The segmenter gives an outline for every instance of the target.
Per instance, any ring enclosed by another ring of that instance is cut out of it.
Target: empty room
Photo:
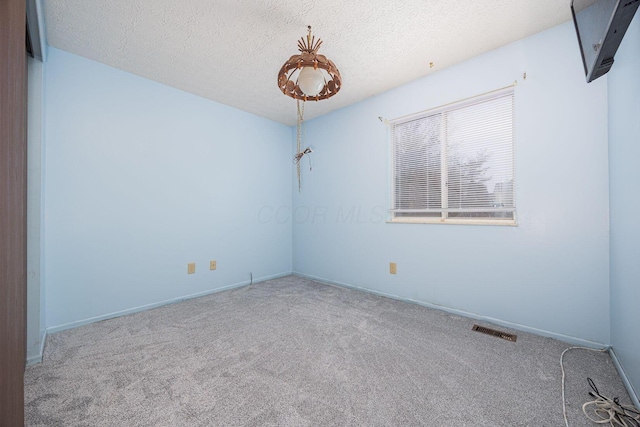
[[[327,1],[3,0],[0,7],[1,269],[0,298],[0,426],[640,426],[640,226],[635,216],[640,206],[640,0]]]

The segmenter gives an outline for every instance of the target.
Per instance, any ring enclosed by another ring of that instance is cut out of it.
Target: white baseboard
[[[45,331],[50,334],[73,328],[100,321],[135,313],[158,307],[183,301],[208,295],[249,285],[252,281],[246,280],[238,283],[188,295],[174,298],[154,303],[144,305],[102,315],[54,326],[48,327]],[[287,276],[292,274],[292,272],[284,272],[276,274],[253,279],[253,283],[256,283]]]
[[[616,368],[634,405],[640,411],[640,403],[638,395],[634,389],[621,364],[615,353],[615,351],[613,348],[609,348],[609,353]]]
[[[370,289],[328,279],[307,274],[293,271],[292,274],[318,281],[338,286],[357,290],[405,302],[411,303],[465,317],[486,322],[537,335],[556,339],[572,345],[598,349],[606,348],[608,345],[562,334],[535,328],[507,321],[447,307],[418,300],[411,299]]]

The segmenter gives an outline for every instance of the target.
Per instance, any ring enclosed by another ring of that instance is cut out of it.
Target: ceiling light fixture
[[[300,163],[303,157],[311,154],[312,150],[308,148],[301,150],[302,132],[302,125],[304,118],[304,103],[308,100],[318,101],[333,96],[340,90],[342,82],[340,74],[334,63],[325,56],[317,53],[322,44],[321,40],[313,36],[309,25],[306,40],[303,36],[298,42],[299,54],[290,57],[281,68],[278,74],[278,87],[286,95],[296,99],[297,105],[297,144],[294,160],[296,164],[298,184],[298,190],[301,191],[301,174]]]
[[[311,100],[317,101],[328,98],[339,92],[342,83],[340,74],[334,63],[325,56],[317,53],[322,43],[321,39],[316,39],[311,32],[311,26],[308,26],[308,34],[306,38],[302,37],[298,42],[299,54],[291,56],[281,68],[278,74],[278,86],[284,94],[293,98],[304,101]]]

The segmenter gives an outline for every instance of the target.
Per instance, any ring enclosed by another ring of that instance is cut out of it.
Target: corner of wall
[[[47,57],[48,53],[48,45],[46,35],[46,30],[44,14],[44,6],[41,0],[35,0],[36,10],[38,22],[39,29],[40,41],[42,56],[42,63],[46,62]]]
[[[47,334],[47,330],[40,331],[39,347],[37,353],[28,353],[26,362],[27,366],[35,365],[42,362],[43,360],[45,346]]]
[[[640,300],[640,290],[637,286],[637,278],[640,271],[636,260],[640,254],[637,243],[640,231],[635,213],[639,205],[636,199],[628,196],[637,190],[640,179],[636,160],[640,154],[640,147],[637,143],[640,136],[640,126],[637,120],[637,116],[640,106],[638,99],[640,87],[637,77],[640,65],[640,14],[637,11],[616,54],[616,62],[607,76],[608,89],[609,189],[609,232],[610,236],[609,253],[610,301],[610,330],[612,349],[611,354],[620,375],[636,405],[640,408],[637,393],[640,389],[640,342],[634,339],[640,317],[637,305]]]

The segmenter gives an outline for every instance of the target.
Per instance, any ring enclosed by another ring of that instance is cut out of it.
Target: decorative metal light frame
[[[342,85],[342,81],[339,71],[334,63],[325,56],[317,53],[322,43],[320,38],[316,39],[311,32],[311,26],[308,26],[308,34],[305,39],[303,36],[298,42],[298,48],[301,54],[293,55],[287,60],[281,68],[278,74],[278,85],[281,91],[286,95],[298,100],[307,101],[312,100],[317,101],[329,98],[338,93]],[[324,86],[316,96],[310,96],[304,93],[298,84],[299,71],[306,67],[313,67],[314,71],[320,69],[325,71],[324,76]]]

